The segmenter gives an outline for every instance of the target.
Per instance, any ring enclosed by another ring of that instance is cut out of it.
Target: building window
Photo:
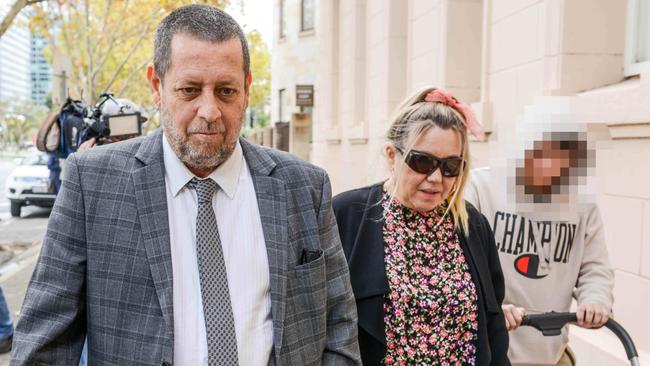
[[[310,31],[314,29],[314,0],[301,0],[301,31]]]
[[[643,70],[650,69],[650,0],[628,0],[628,7],[626,37],[625,64],[625,76],[638,75]]]
[[[279,38],[283,40],[286,36],[286,0],[279,0]]]
[[[285,109],[284,102],[285,104],[286,94],[286,89],[281,89],[279,90],[278,101],[278,117],[280,122],[287,122],[284,118]]]

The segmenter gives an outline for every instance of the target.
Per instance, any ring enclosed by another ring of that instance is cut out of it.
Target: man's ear
[[[246,75],[246,80],[244,80],[244,89],[246,92],[246,99],[248,99],[248,97],[251,93],[251,86],[253,83],[253,72],[252,74],[249,70],[248,75]]]
[[[246,77],[245,82],[245,89],[247,94],[250,94],[250,89],[252,82],[252,74],[249,70],[249,72]]]
[[[250,91],[251,86],[252,82],[252,74],[253,73],[249,72],[246,77],[245,80],[245,108],[247,108],[249,103]]]
[[[153,64],[149,64],[147,68],[147,78],[149,82],[150,87],[152,91],[152,95],[154,103],[159,106],[161,97],[161,93],[162,83],[157,73]]]

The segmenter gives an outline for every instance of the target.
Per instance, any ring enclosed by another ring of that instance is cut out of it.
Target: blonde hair
[[[461,157],[466,161],[455,181],[449,196],[445,200],[447,204],[447,209],[443,218],[450,212],[456,228],[460,228],[468,235],[468,217],[463,192],[468,179],[470,167],[468,134],[463,115],[453,108],[443,103],[425,101],[426,94],[437,89],[429,86],[420,90],[405,99],[398,108],[391,120],[391,125],[387,134],[388,141],[404,151],[404,157],[408,154],[419,137],[434,126],[446,130],[451,129],[457,132],[461,140]],[[390,197],[394,197],[397,191],[399,178],[405,165],[400,163],[398,171],[394,173],[395,183]]]

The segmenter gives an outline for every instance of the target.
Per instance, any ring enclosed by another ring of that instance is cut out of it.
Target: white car
[[[51,207],[54,203],[56,197],[49,183],[49,171],[47,165],[48,157],[46,153],[40,152],[36,152],[23,159],[20,163],[10,174],[5,182],[6,195],[11,204],[10,210],[13,217],[19,217],[23,206],[34,205],[42,207]]]

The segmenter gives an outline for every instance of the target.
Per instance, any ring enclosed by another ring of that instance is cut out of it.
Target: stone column
[[[293,113],[290,124],[289,147],[289,151],[293,154],[309,162],[311,143],[311,131],[312,119],[310,114],[306,113]]]

